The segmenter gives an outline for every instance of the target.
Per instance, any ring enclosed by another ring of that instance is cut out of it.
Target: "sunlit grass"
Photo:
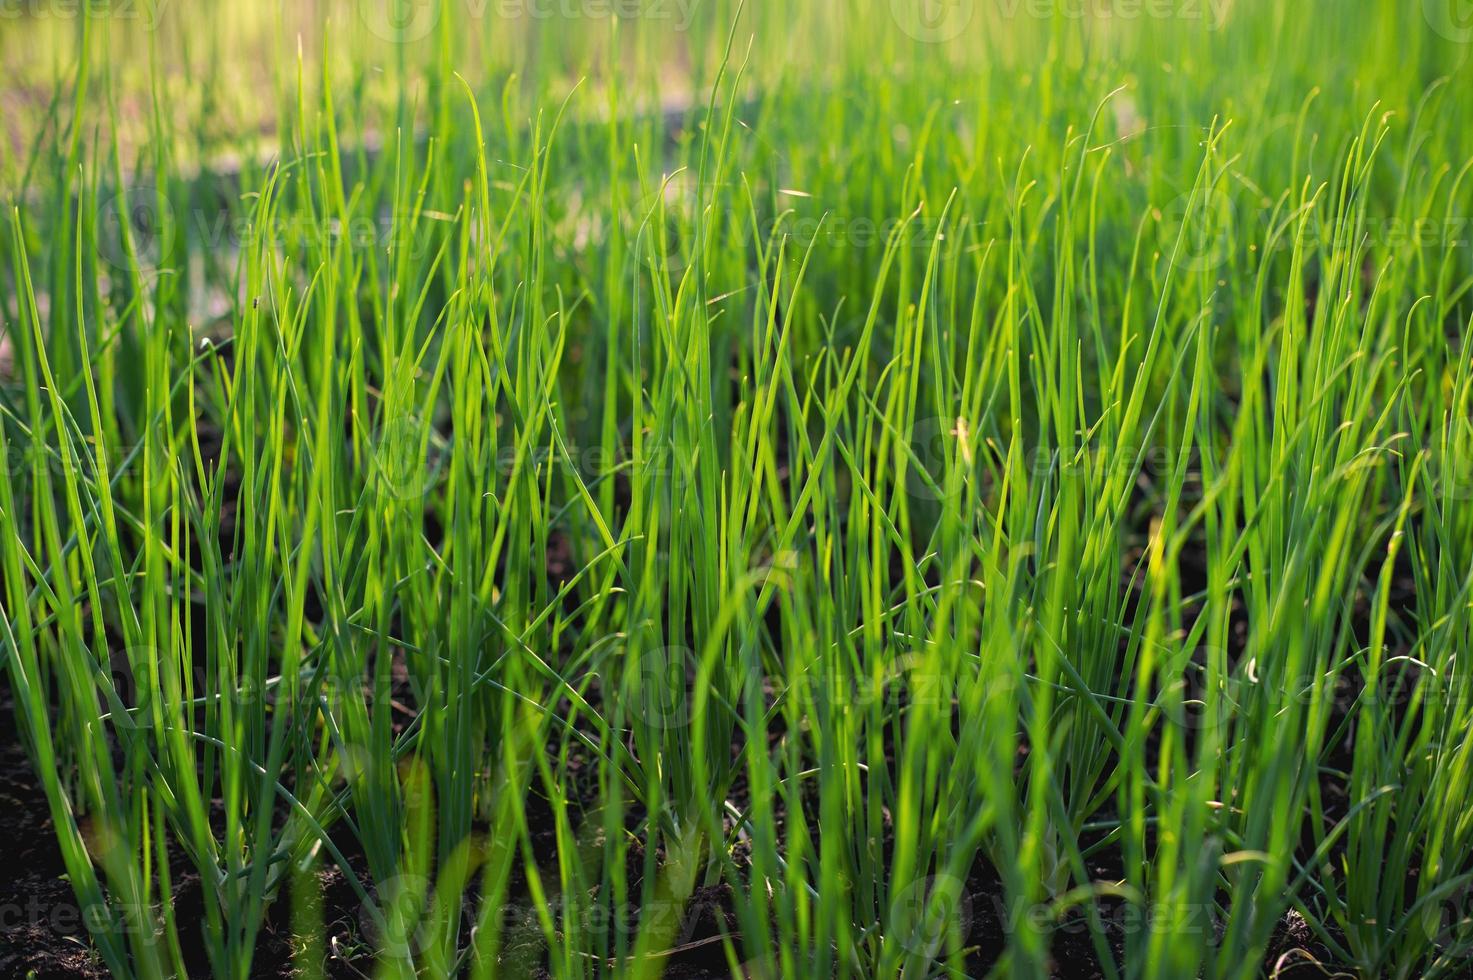
[[[158,26],[36,16],[0,46],[45,96],[15,122],[23,153],[0,159],[7,214],[0,250],[2,645],[10,686],[68,871],[99,958],[117,977],[256,976],[266,919],[289,901],[303,976],[657,975],[695,950],[750,976],[1049,976],[1066,920],[1106,977],[1253,977],[1313,955],[1362,977],[1461,976],[1473,950],[1473,688],[1458,663],[1473,633],[1473,185],[1467,40],[1432,4],[1178,3],[1167,16],[1073,17],[1069,5],[977,4],[965,21],[912,20],[903,5],[710,3],[637,17],[504,18],[493,8],[427,4],[392,43],[368,1],[327,10],[164,11]],[[690,909],[716,885],[729,888],[722,929],[692,935]],[[333,866],[355,896],[346,918],[312,898]],[[199,901],[177,905],[180,866],[200,876]]]

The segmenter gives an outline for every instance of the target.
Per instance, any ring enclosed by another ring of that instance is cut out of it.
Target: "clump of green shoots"
[[[11,697],[98,960],[116,977],[258,976],[283,920],[303,977],[656,976],[692,955],[733,976],[1047,976],[1088,955],[1107,978],[1254,977],[1308,961],[1365,978],[1459,976],[1473,957],[1473,689],[1459,661],[1473,639],[1473,140],[1467,132],[1468,40],[1412,3],[1331,18],[1323,5],[1244,0],[1212,12],[1124,20],[1035,5],[979,5],[954,33],[854,1],[699,4],[679,18],[564,9],[555,20],[437,0],[403,23],[365,0],[216,24],[191,6],[130,27],[86,6],[54,44],[49,98],[20,116],[22,155],[0,158],[7,212],[0,250],[0,641]],[[323,871],[341,875],[353,907],[324,908]],[[691,932],[707,895],[724,895],[715,928]]]

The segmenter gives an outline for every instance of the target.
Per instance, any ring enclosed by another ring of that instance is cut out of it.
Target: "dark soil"
[[[0,870],[0,978],[105,978],[109,974],[95,955],[58,850],[45,796],[19,740],[8,691],[0,691],[0,807],[4,808],[8,859]],[[729,977],[722,937],[738,932],[729,884],[699,888],[674,931],[673,949],[663,952],[666,976],[677,978]],[[374,941],[357,897],[341,870],[329,862],[317,873],[324,933],[320,943],[323,973],[334,980],[372,975]],[[983,976],[1000,961],[1012,927],[1004,886],[992,866],[980,859],[967,879],[963,907],[963,939],[969,975]],[[1263,964],[1263,975],[1285,978],[1320,976],[1336,972],[1329,955],[1303,920],[1291,914],[1280,925]],[[290,891],[285,889],[267,912],[253,963],[252,976],[268,979],[294,977],[293,957],[306,943],[293,933]],[[1065,978],[1104,977],[1085,913],[1079,912],[1056,927],[1051,943],[1054,976]],[[175,914],[181,923],[200,923],[204,919],[199,879],[181,853],[171,859]],[[551,808],[534,787],[526,803],[534,857],[543,868],[556,865],[556,840]],[[1102,900],[1097,908],[1105,923],[1106,948],[1117,963],[1123,959],[1129,909],[1115,900]],[[573,574],[578,560],[566,536],[557,531],[547,543],[547,576],[553,592]],[[393,671],[395,730],[401,730],[418,711],[405,666],[396,660]],[[209,975],[203,940],[197,929],[180,928],[184,957],[190,976]],[[361,880],[368,880],[366,859],[352,834],[340,829],[333,839]],[[1090,858],[1090,875],[1101,881],[1124,877],[1118,853],[1106,849]],[[1398,569],[1393,619],[1411,621],[1413,592],[1409,575]],[[597,809],[597,787],[591,778],[569,787],[576,807],[587,812]],[[1205,569],[1188,553],[1180,569],[1187,592],[1205,587]],[[632,848],[627,875],[631,894],[639,894],[644,869],[643,851]],[[520,867],[510,881],[509,903],[532,913]],[[1345,807],[1334,785],[1325,786],[1331,819]],[[548,976],[545,952],[534,953],[529,973]],[[629,831],[642,838],[639,812],[629,813]],[[820,828],[815,799],[808,826]],[[1355,702],[1353,694],[1337,706],[1342,714]],[[746,791],[739,776],[732,795],[739,797]],[[1332,762],[1349,765],[1342,749]],[[228,530],[222,529],[222,547],[229,548]],[[588,695],[595,703],[601,694],[595,687]],[[473,921],[474,907],[467,908],[467,922]]]
[[[109,973],[94,954],[56,843],[45,795],[19,742],[9,698],[0,710],[0,804],[6,812],[7,860],[0,869],[0,977],[45,980],[103,980]],[[729,885],[698,889],[675,931],[677,944],[667,956],[666,976],[686,980],[729,976],[720,936],[737,932]],[[338,868],[330,865],[318,872],[325,935],[322,943],[324,973],[331,978],[353,978],[371,974],[372,944],[357,897]],[[980,860],[966,882],[964,937],[969,974],[981,976],[994,966],[1008,943],[1008,908],[1002,883],[987,862]],[[1287,978],[1320,976],[1330,957],[1304,922],[1291,915],[1281,925],[1264,964],[1264,974]],[[258,944],[252,976],[268,979],[294,977],[292,957],[303,941],[292,934],[290,897],[284,894],[269,910]],[[1051,945],[1055,976],[1066,978],[1104,977],[1083,913],[1058,926]],[[181,923],[203,921],[198,877],[182,860],[174,861],[175,911]],[[547,804],[534,796],[527,803],[538,862],[548,867],[556,860],[550,809],[540,821],[536,811]],[[1123,907],[1101,902],[1108,947],[1117,962],[1124,954]],[[192,975],[208,976],[203,944],[197,934],[181,928],[185,959]],[[350,834],[341,833],[334,840],[362,878],[367,867]],[[1091,872],[1106,879],[1120,876],[1114,856],[1106,852],[1091,861]],[[629,870],[630,890],[637,894],[643,857],[632,851]]]
[[[43,788],[35,777],[19,738],[7,689],[0,711],[0,808],[5,814],[6,859],[0,866],[0,977],[23,979],[33,975],[39,980],[108,977],[108,973],[93,955],[79,906],[65,873]]]

